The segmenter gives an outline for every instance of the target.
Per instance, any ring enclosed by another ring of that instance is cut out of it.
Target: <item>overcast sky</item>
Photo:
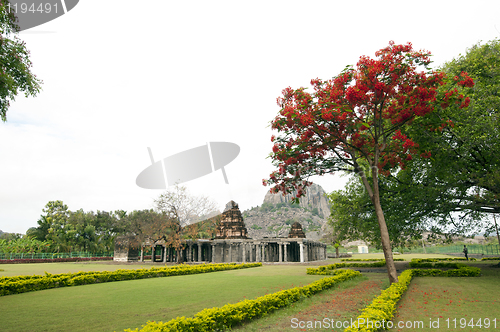
[[[136,176],[151,164],[147,147],[151,147],[155,161],[213,141],[235,142],[241,149],[239,156],[225,167],[229,183],[225,183],[221,170],[184,184],[193,195],[207,195],[216,201],[221,209],[231,198],[239,204],[241,210],[260,205],[268,188],[262,186],[262,182],[273,170],[270,159],[266,159],[272,147],[269,123],[279,111],[276,101],[285,87],[309,86],[311,78],[328,79],[336,75],[348,64],[355,64],[361,55],[371,56],[393,39],[397,44],[412,42],[416,49],[426,49],[434,54],[435,67],[457,56],[475,43],[500,37],[500,1],[491,1],[224,1],[82,0],[75,8],[58,19],[19,33],[31,52],[32,70],[44,82],[39,96],[26,98],[20,94],[7,113],[7,123],[0,123],[0,231],[25,233],[28,228],[35,227],[45,205],[52,200],[62,200],[71,210],[100,211],[147,209],[162,191],[143,189],[136,185]],[[328,192],[342,188],[346,179],[329,175],[312,179]]]

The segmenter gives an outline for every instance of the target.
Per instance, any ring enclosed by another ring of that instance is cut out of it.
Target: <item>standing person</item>
[[[468,261],[468,250],[465,244],[464,246],[463,252],[465,255],[465,257]]]

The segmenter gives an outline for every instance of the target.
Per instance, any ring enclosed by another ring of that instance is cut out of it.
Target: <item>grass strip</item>
[[[95,271],[57,274],[53,275],[47,272],[43,275],[24,276],[4,277],[0,278],[0,296],[15,294],[46,289],[90,284],[126,280],[131,280],[155,277],[163,277],[194,274],[230,270],[262,266],[262,263],[249,263],[245,264],[227,263],[219,264],[205,264],[192,266],[183,264],[170,267],[153,267],[149,269],[144,269],[126,270],[122,269],[111,272],[109,271]]]
[[[259,297],[253,300],[246,300],[233,304],[228,304],[222,307],[217,307],[203,310],[191,318],[179,317],[166,322],[148,322],[141,330],[137,329],[133,330],[130,329],[124,330],[129,332],[138,331],[145,332],[168,331],[195,331],[199,332],[229,329],[255,318],[264,316],[280,308],[288,306],[292,303],[311,296],[325,289],[330,288],[343,281],[348,280],[362,274],[358,271],[346,270],[338,270],[335,276],[323,278],[303,287],[296,287]]]
[[[479,276],[481,273],[481,269],[474,267],[461,267],[454,270],[443,271],[438,269],[412,269],[404,271],[398,278],[398,282],[394,283],[388,288],[382,291],[380,296],[374,299],[372,303],[362,311],[361,315],[352,323],[350,327],[346,328],[343,332],[348,332],[363,331],[367,332],[384,330],[394,327],[392,320],[396,309],[396,304],[407,289],[413,277],[431,276],[456,277]]]

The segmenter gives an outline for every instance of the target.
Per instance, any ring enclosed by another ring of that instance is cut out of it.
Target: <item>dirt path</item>
[[[347,289],[340,289],[337,287],[335,291],[331,290],[320,293],[314,296],[315,300],[313,304],[293,315],[262,325],[257,329],[260,331],[306,331],[307,329],[302,329],[291,322],[305,322],[301,325],[307,324],[308,321],[322,321],[325,319],[337,321],[348,321],[356,318],[359,314],[360,310],[367,306],[372,301],[374,297],[379,295],[382,289],[388,287],[388,277],[384,274],[373,274],[366,275],[370,280],[365,280],[354,286]],[[343,329],[325,329],[324,327],[320,330],[331,331],[343,331]]]

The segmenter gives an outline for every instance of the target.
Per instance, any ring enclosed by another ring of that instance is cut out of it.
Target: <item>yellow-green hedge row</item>
[[[480,268],[472,267],[462,267],[458,269],[445,271],[434,269],[410,269],[402,272],[398,279],[398,283],[393,283],[390,287],[382,291],[380,296],[374,299],[370,305],[362,310],[361,316],[358,316],[353,325],[345,329],[344,332],[349,332],[362,331],[367,332],[384,330],[384,327],[388,327],[387,322],[391,321],[394,315],[397,303],[406,290],[412,278],[419,276],[440,276],[453,277],[458,276],[462,277],[469,276],[479,276],[481,272]]]
[[[448,261],[461,260],[465,261],[467,259],[464,257],[454,257],[452,258],[415,258],[410,261],[415,262],[419,262],[417,263],[424,262],[433,262]],[[470,261],[476,261],[476,259],[474,258],[469,258]]]
[[[198,332],[223,330],[228,329],[257,317],[263,316],[273,311],[291,304],[304,297],[308,297],[341,282],[355,277],[361,274],[359,271],[343,270],[337,272],[336,276],[323,278],[303,287],[297,287],[285,290],[259,297],[253,300],[246,300],[233,304],[203,310],[191,318],[179,317],[166,322],[148,322],[141,330],[137,329],[133,330],[130,329],[124,330],[129,332],[136,331],[147,332],[172,331],[194,331]]]
[[[500,260],[500,257],[484,257],[480,260]]]
[[[149,269],[131,269],[129,270],[121,269],[114,271],[97,271],[57,274],[51,274],[46,272],[45,275],[24,276],[6,277],[0,278],[0,296],[53,288],[117,281],[140,279],[154,277],[164,277],[212,272],[262,266],[262,263],[249,263],[245,264],[227,263],[220,264],[182,265],[177,265],[170,267],[153,267]]]
[[[362,259],[348,258],[346,259],[341,259],[342,262],[347,261],[385,261],[385,259]],[[405,259],[401,258],[394,258],[393,261],[405,261]]]
[[[319,268],[307,268],[307,272],[305,273],[312,275],[328,275],[335,274],[334,270],[337,269],[347,267],[381,267],[385,266],[385,260],[381,261],[372,263],[336,263],[328,265],[322,266],[317,267]]]

